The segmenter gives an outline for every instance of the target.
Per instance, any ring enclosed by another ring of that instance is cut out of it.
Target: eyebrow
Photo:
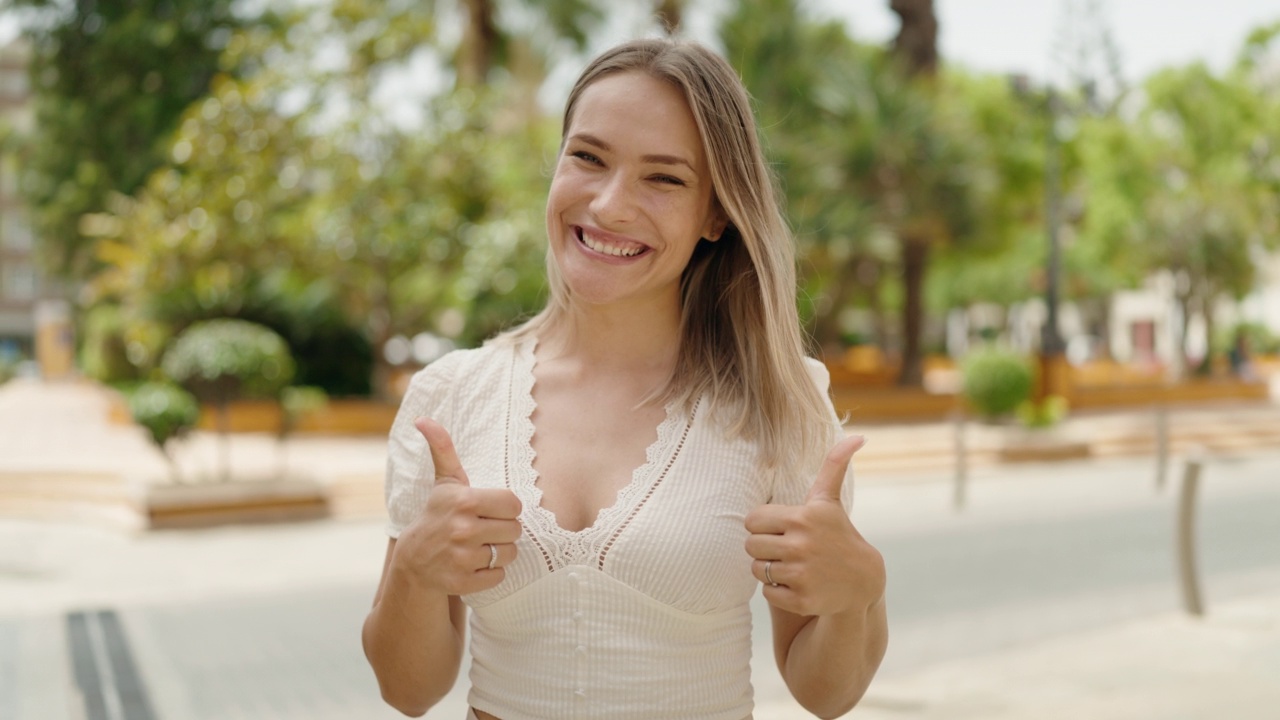
[[[671,165],[685,165],[691,170],[695,170],[691,162],[684,158],[676,155],[660,154],[646,154],[641,157],[641,162]],[[612,151],[612,147],[602,139],[588,133],[576,133],[569,138],[583,142],[605,151]]]

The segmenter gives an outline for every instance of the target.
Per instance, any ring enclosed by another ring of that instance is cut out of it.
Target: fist
[[[749,534],[745,549],[752,558],[752,574],[764,584],[763,591],[766,600],[775,607],[802,616],[826,615],[868,608],[883,596],[885,584],[884,563],[880,553],[863,538],[853,524],[840,499],[841,490],[852,456],[866,442],[862,436],[850,436],[840,441],[830,450],[804,503],[798,506],[764,505],[749,513],[744,523]]]
[[[505,577],[505,567],[514,561],[517,552],[515,543],[523,531],[518,519],[522,509],[519,499],[510,490],[472,488],[447,431],[432,419],[420,418],[414,424],[428,443],[435,470],[435,483],[421,515],[402,534],[397,542],[396,555],[415,579],[424,586],[449,595],[469,594],[497,586]]]

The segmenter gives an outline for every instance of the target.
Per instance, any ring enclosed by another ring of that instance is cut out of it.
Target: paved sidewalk
[[[1174,613],[982,657],[946,663],[909,676],[878,678],[854,716],[866,720],[1261,720],[1273,720],[1280,715],[1280,594],[1220,604],[1204,618]]]

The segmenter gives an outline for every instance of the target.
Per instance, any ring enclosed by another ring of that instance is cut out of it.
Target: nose
[[[634,195],[634,184],[621,172],[611,172],[603,179],[589,205],[589,209],[596,219],[604,226],[616,223],[627,223],[636,216],[636,199]]]

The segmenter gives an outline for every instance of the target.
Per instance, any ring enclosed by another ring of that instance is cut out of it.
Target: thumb
[[[428,443],[435,471],[435,484],[450,483],[469,485],[469,481],[458,457],[452,440],[445,428],[430,418],[422,417],[415,420],[415,426]]]
[[[866,443],[865,437],[860,435],[851,435],[836,443],[828,453],[818,473],[817,479],[808,494],[806,502],[819,501],[829,501],[839,503],[842,488],[852,456]]]

